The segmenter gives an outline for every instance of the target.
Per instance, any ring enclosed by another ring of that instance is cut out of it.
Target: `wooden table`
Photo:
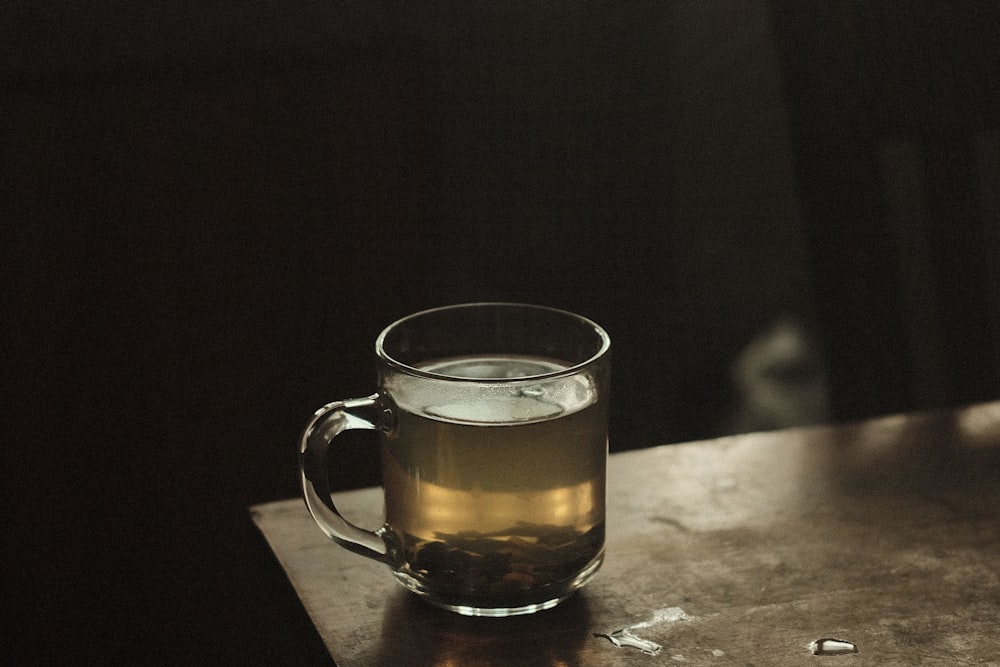
[[[799,665],[827,663],[857,665],[1000,665],[1000,402],[943,412],[889,417],[854,424],[745,435],[615,454],[609,460],[608,536],[605,567],[585,589],[556,609],[530,616],[501,619],[466,618],[428,606],[396,583],[385,566],[350,553],[325,539],[298,498],[254,507],[252,512],[338,665],[602,665]],[[375,527],[381,523],[381,490],[376,488],[335,495],[337,506],[360,525]],[[829,636],[857,644],[858,652],[839,656],[812,656],[810,643]],[[622,629],[662,647],[656,655],[613,644],[606,636]]]

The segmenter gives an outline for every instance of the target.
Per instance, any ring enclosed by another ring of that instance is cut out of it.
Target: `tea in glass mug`
[[[348,549],[386,563],[402,584],[433,604],[467,615],[502,616],[531,613],[554,606],[585,584],[599,570],[604,554],[605,506],[610,337],[596,323],[562,310],[520,304],[482,303],[437,308],[406,317],[387,327],[377,338],[378,392],[366,398],[334,402],[318,410],[302,436],[300,460],[305,501],[315,520],[329,537]],[[379,430],[385,501],[385,524],[375,532],[358,528],[340,516],[330,497],[328,471],[333,437],[349,427]]]

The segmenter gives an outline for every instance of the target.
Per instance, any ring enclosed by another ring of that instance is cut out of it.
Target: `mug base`
[[[396,571],[394,573],[398,581],[405,587],[416,594],[422,599],[432,605],[464,616],[487,617],[497,618],[533,614],[557,606],[590,581],[603,564],[604,554],[603,550],[576,575],[555,587],[546,587],[546,591],[541,591],[540,600],[514,606],[481,606],[438,598],[421,582],[404,572]]]

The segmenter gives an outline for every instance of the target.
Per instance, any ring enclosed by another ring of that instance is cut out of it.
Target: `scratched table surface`
[[[693,665],[1000,665],[1000,402],[942,412],[894,416],[859,423],[754,434],[620,453],[609,457],[607,552],[604,567],[587,587],[555,609],[528,616],[500,619],[468,618],[430,607],[396,583],[385,566],[348,552],[329,541],[313,523],[299,498],[252,507],[252,515],[280,561],[336,663],[341,667],[373,665],[647,665],[683,663]],[[335,494],[336,505],[357,524],[377,528],[383,516],[380,488]],[[855,644],[858,652],[815,657],[810,646],[829,637]],[[608,637],[637,636],[650,650],[614,644]]]

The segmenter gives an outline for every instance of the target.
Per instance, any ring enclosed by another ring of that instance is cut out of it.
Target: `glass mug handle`
[[[391,428],[392,413],[377,393],[368,397],[332,402],[318,409],[302,434],[299,459],[304,499],[312,517],[328,537],[346,549],[384,563],[393,564],[394,556],[389,532],[384,528],[374,531],[363,529],[347,521],[332,502],[329,481],[329,450],[333,439],[345,430],[387,430]]]

